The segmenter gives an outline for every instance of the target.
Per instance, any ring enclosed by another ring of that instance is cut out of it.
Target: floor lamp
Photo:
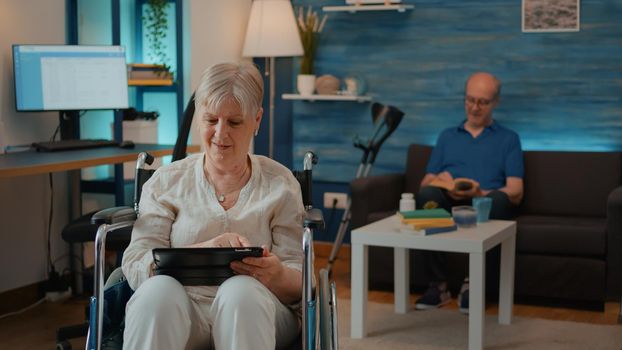
[[[290,0],[254,0],[252,5],[244,43],[243,57],[265,57],[269,62],[266,66],[266,74],[269,78],[269,157],[274,158],[274,124],[275,74],[275,57],[300,56],[304,53]]]

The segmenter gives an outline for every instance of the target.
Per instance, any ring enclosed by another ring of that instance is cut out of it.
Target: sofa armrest
[[[380,211],[398,210],[399,201],[404,188],[405,178],[403,174],[386,174],[356,179],[352,181],[350,186],[351,196],[351,228],[356,228],[367,224],[367,220],[369,213]]]
[[[608,197],[607,206],[607,295],[608,298],[619,298],[622,293],[622,185],[613,190]]]

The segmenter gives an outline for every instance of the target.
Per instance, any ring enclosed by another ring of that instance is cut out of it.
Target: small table
[[[469,349],[482,349],[484,336],[485,278],[485,252],[501,243],[500,289],[499,298],[499,324],[511,324],[513,302],[516,223],[512,221],[493,220],[468,229],[459,229],[453,232],[424,236],[405,230],[398,216],[394,215],[352,231],[351,244],[352,248],[351,261],[351,338],[362,338],[367,335],[366,320],[368,293],[368,246],[381,246],[394,248],[394,257],[395,313],[407,313],[409,308],[409,249],[469,253],[469,320],[468,339]]]

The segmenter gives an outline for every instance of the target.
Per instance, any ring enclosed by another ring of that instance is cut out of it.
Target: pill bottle
[[[411,211],[415,210],[415,203],[414,194],[412,193],[402,193],[400,202],[399,203],[399,210],[402,211]]]

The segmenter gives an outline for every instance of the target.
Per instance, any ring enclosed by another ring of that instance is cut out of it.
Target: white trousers
[[[230,278],[221,285],[212,304],[206,303],[198,303],[189,297],[182,285],[172,277],[160,275],[149,278],[136,291],[127,304],[124,337],[124,349],[174,350],[179,349],[215,349],[220,350],[231,349],[242,350],[246,349],[265,350],[286,347],[299,335],[299,317],[290,309],[281,303],[275,295],[261,283],[252,277],[240,275]]]

